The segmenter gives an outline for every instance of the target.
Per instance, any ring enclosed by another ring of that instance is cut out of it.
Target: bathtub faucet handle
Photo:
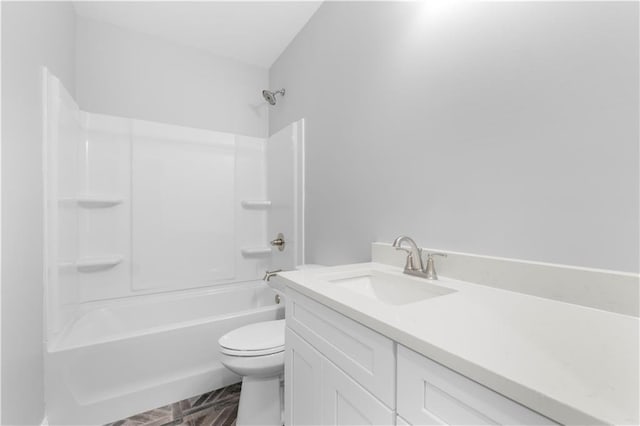
[[[265,271],[265,276],[264,274],[263,280],[268,282],[272,277],[278,275],[276,274],[282,271],[282,269],[276,269],[278,270],[269,271]]]
[[[278,233],[275,239],[270,242],[270,246],[277,247],[279,251],[283,251],[285,248],[285,244],[286,244],[284,236],[282,233]]]

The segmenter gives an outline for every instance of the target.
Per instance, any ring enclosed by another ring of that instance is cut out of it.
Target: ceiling
[[[73,2],[78,15],[155,36],[181,44],[206,50],[210,53],[266,68],[270,67],[316,11],[322,2],[318,1],[263,1],[253,2],[237,1],[137,1],[131,2],[109,1],[95,1]]]

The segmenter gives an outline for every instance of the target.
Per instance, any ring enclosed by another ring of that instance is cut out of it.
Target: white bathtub
[[[220,364],[217,341],[226,332],[249,323],[283,318],[283,305],[275,305],[275,293],[261,281],[184,293],[145,296],[119,301],[103,302],[87,305],[83,313],[56,342],[50,342],[45,358],[46,368],[46,409],[49,423],[57,425],[88,424],[103,424],[237,382],[241,379]]]

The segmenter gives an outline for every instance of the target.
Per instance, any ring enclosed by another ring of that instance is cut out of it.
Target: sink
[[[448,288],[433,284],[428,281],[374,270],[363,270],[317,276],[317,278],[349,291],[377,301],[387,305],[399,306],[449,294],[457,291]]]

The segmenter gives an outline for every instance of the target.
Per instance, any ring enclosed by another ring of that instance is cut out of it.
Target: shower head
[[[285,95],[285,89],[281,89],[276,91],[262,90],[262,94],[265,100],[271,105],[275,105],[276,103],[276,95],[279,94],[283,96]]]

